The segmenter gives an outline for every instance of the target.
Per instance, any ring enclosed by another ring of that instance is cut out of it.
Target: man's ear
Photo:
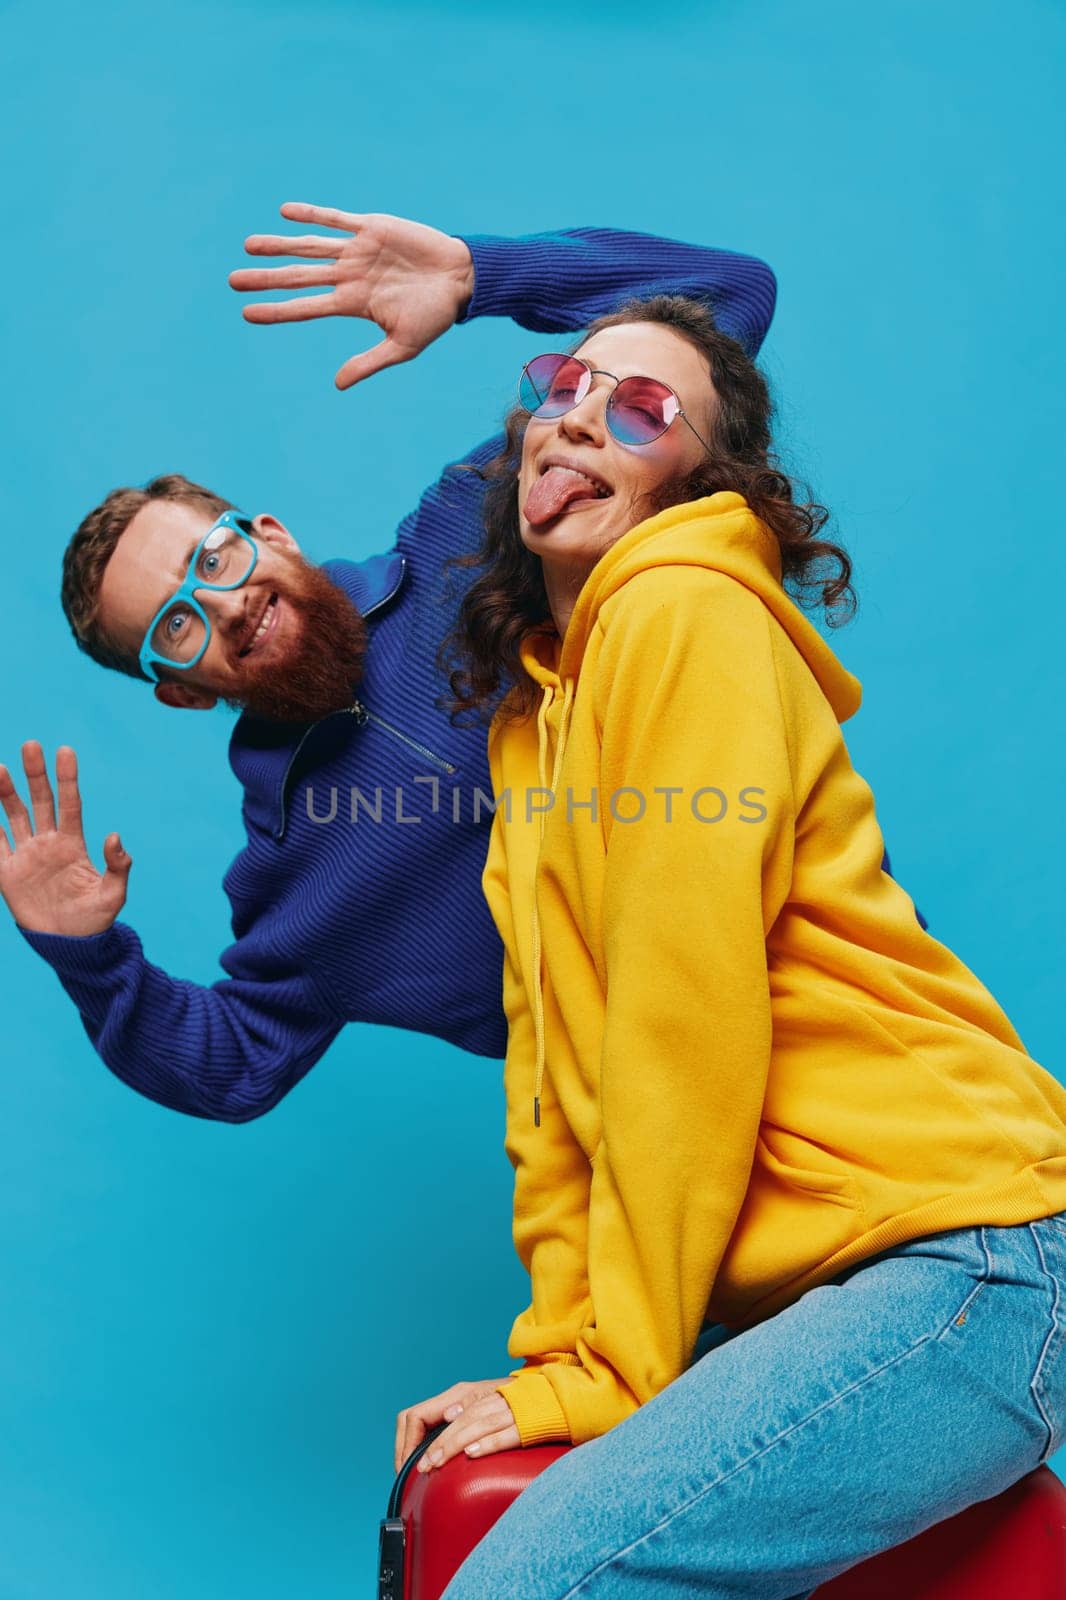
[[[155,685],[154,694],[158,702],[174,708],[211,710],[217,703],[218,696],[207,691],[193,686],[166,680]]]
[[[300,554],[300,548],[298,543],[283,523],[269,514],[261,513],[252,518],[253,535],[264,544],[277,549],[284,549],[293,554]]]

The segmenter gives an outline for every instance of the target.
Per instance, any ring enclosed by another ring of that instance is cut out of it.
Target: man
[[[192,1115],[238,1122],[271,1109],[317,1061],[346,1022],[367,1021],[423,1030],[490,1058],[504,1055],[500,946],[479,887],[492,815],[483,726],[459,728],[436,703],[446,686],[435,659],[466,577],[453,578],[446,610],[444,563],[478,548],[483,468],[503,447],[501,434],[449,467],[400,526],[394,548],[365,560],[308,564],[289,530],[269,515],[244,516],[223,499],[177,475],[154,480],[143,490],[118,489],[84,519],[65,553],[63,603],[80,647],[104,665],[153,681],[156,700],[171,709],[208,709],[221,699],[244,710],[231,739],[230,762],[243,787],[247,841],[225,877],[235,940],[220,958],[227,977],[208,987],[173,978],[147,961],[135,931],[120,920],[131,862],[116,834],[107,837],[101,874],[85,852],[74,751],[56,753],[57,805],[39,743],[22,747],[30,809],[0,766],[0,794],[11,838],[0,831],[0,891],[29,944],[52,964],[104,1062],[126,1083],[155,1101]],[[770,268],[750,258],[630,233],[580,229],[510,241],[484,236],[459,239],[402,219],[289,204],[282,214],[343,235],[254,236],[245,245],[251,255],[293,254],[312,264],[237,271],[230,279],[236,289],[326,287],[327,295],[247,307],[246,318],[263,323],[350,314],[376,322],[385,336],[376,348],[347,362],[336,377],[341,389],[417,353],[449,326],[482,315],[506,315],[536,331],[575,331],[628,297],[670,292],[703,298],[721,327],[755,353],[770,323],[776,289]]]

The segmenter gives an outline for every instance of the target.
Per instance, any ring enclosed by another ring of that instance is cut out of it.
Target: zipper
[[[458,770],[457,766],[438,756],[426,747],[371,711],[358,698],[354,698],[352,705],[331,713],[310,726],[301,737],[287,765],[279,786],[278,803],[281,809],[281,824],[273,836],[280,839],[285,830],[287,820],[285,798],[289,777],[306,742],[327,719],[342,715],[354,716],[360,726],[372,723],[420,754],[425,759],[449,775],[454,775]]]
[[[454,774],[458,769],[455,765],[440,757],[381,717],[371,711],[357,697],[347,713],[355,716],[360,726],[372,723],[396,738],[447,773]]]
[[[274,837],[279,840],[284,833],[287,822],[286,792],[290,775],[304,746],[313,733],[329,718],[343,713],[333,712],[315,722],[308,727],[300,738],[287,764],[278,786],[276,806],[280,808],[281,816],[280,826],[274,829]]]
[[[347,714],[354,715],[361,726],[369,722],[389,733],[447,773],[453,774],[458,770],[455,765],[436,755],[425,746],[405,734],[390,723],[369,710],[359,699],[355,698],[351,707],[346,708]],[[401,568],[399,578],[391,591],[362,614],[364,618],[370,616],[393,598],[401,585],[406,571],[407,558],[401,556]]]

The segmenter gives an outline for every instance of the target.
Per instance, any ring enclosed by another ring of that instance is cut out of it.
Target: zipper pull
[[[356,697],[348,709],[349,714],[354,715],[359,726],[364,726],[370,717],[367,709]]]

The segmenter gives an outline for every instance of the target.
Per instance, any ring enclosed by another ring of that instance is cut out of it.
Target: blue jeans
[[[624,1422],[553,1463],[517,1499],[461,1566],[441,1600],[738,1600],[804,1600],[823,1582],[978,1501],[995,1496],[1056,1452],[1066,1433],[1066,1222],[1066,1213],[1010,1227],[978,1226],[925,1236],[871,1258],[739,1334],[716,1324],[704,1332],[688,1370]]]

